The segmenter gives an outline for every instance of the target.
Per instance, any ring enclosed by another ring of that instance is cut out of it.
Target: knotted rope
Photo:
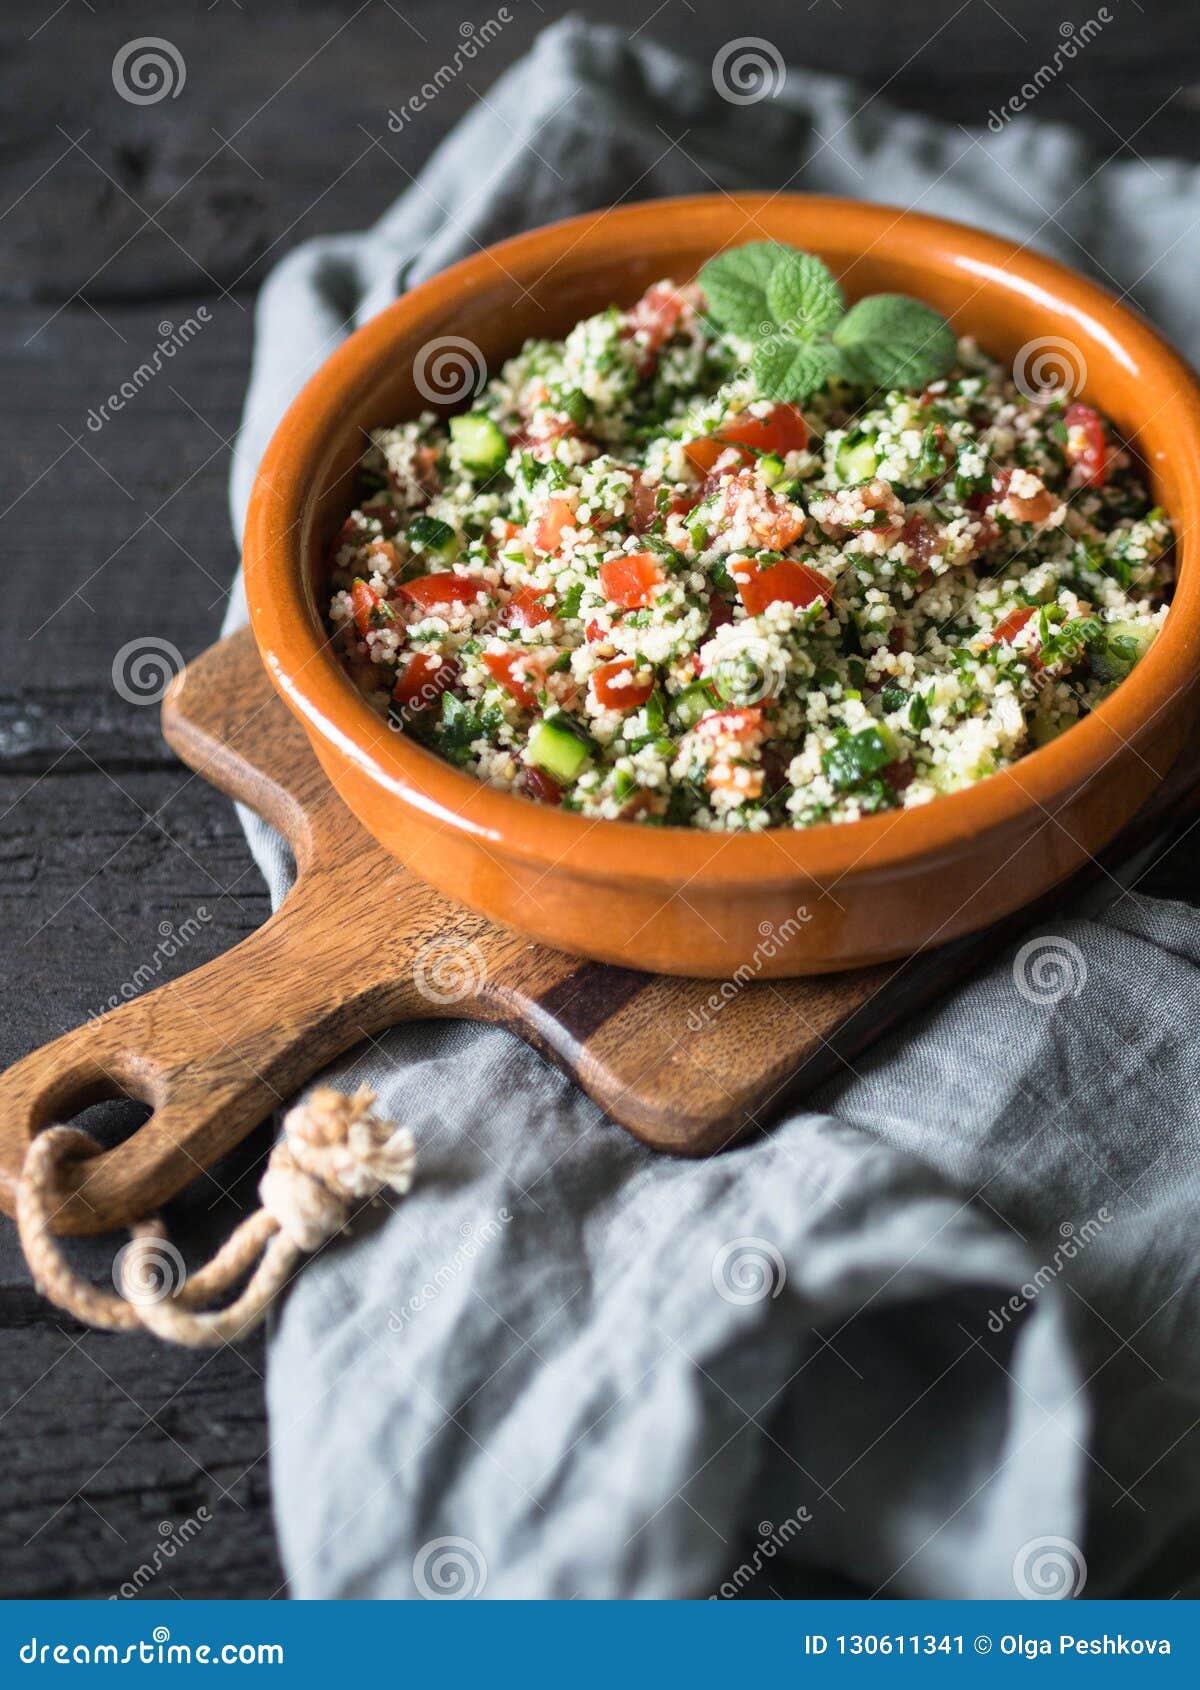
[[[67,1262],[50,1226],[62,1200],[56,1177],[63,1161],[96,1154],[100,1146],[87,1133],[57,1125],[38,1133],[30,1144],[17,1190],[16,1217],[22,1243],[35,1283],[44,1297],[88,1325],[120,1331],[149,1330],[164,1339],[189,1347],[211,1347],[243,1336],[257,1326],[302,1259],[345,1227],[354,1205],[390,1191],[403,1196],[410,1188],[416,1154],[411,1131],[375,1114],[376,1095],[363,1085],[353,1097],[322,1087],[284,1116],[284,1136],[272,1151],[259,1186],[260,1208],[241,1222],[213,1259],[189,1276],[158,1217],[136,1223],[114,1267],[114,1280],[123,1294],[118,1297],[81,1278]],[[235,1300],[216,1310],[208,1306],[250,1273],[250,1277]]]

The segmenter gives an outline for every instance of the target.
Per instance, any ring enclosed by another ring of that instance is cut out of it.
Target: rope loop
[[[69,1126],[50,1126],[32,1139],[17,1188],[16,1217],[23,1249],[37,1289],[51,1302],[90,1326],[117,1331],[145,1330],[185,1347],[211,1347],[240,1338],[259,1324],[301,1260],[346,1227],[354,1205],[379,1198],[386,1190],[403,1196],[411,1186],[416,1151],[410,1130],[376,1114],[376,1094],[362,1085],[352,1097],[324,1086],[285,1114],[283,1138],[273,1148],[259,1186],[260,1208],[243,1220],[213,1258],[190,1276],[158,1216],[136,1223],[114,1263],[113,1278],[119,1295],[100,1289],[78,1275],[67,1262],[51,1228],[63,1200],[58,1180],[65,1162],[98,1154],[101,1148],[88,1134]],[[233,1301],[216,1310],[208,1306],[244,1278],[247,1282]]]

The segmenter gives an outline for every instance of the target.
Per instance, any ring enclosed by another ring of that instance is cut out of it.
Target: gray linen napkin
[[[1040,952],[998,955],[993,970],[880,1046],[772,1132],[703,1165],[660,1159],[630,1141],[555,1071],[504,1032],[438,1023],[400,1027],[337,1069],[339,1084],[368,1080],[417,1134],[422,1161],[413,1195],[310,1262],[286,1301],[271,1340],[269,1390],[276,1512],[291,1589],[298,1597],[803,1595],[1002,1596],[1037,1593],[1198,1593],[1197,1554],[1181,1548],[1200,1511],[1200,1300],[1191,1248],[1200,1191],[1190,1030],[1200,1014],[1200,919],[1191,908],[1112,885],[1058,920]],[[619,199],[733,186],[797,187],[907,204],[1000,230],[1130,289],[1184,347],[1200,347],[1200,176],[1178,164],[1096,163],[1070,131],[1028,123],[970,133],[897,113],[834,79],[793,71],[775,98],[744,106],[721,99],[706,68],[569,18],[544,33],[370,232],[307,243],[276,269],[260,296],[255,364],[231,491],[238,532],[256,462],[285,404],[342,335],[403,289],[491,239]],[[287,853],[250,815],[246,832],[277,899],[289,884]]]

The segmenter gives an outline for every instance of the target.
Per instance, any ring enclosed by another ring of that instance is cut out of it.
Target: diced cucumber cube
[[[670,701],[670,713],[672,721],[684,730],[690,729],[706,714],[716,708],[717,701],[709,684],[701,679],[692,683]]]
[[[759,458],[756,468],[758,476],[770,487],[776,487],[785,477],[785,464],[783,459],[774,453],[767,453]]]
[[[459,549],[459,538],[453,527],[441,520],[422,513],[415,517],[406,531],[406,539],[410,547],[422,555],[436,556],[449,562],[457,556]]]
[[[562,784],[567,784],[575,780],[589,759],[590,749],[587,741],[559,719],[543,719],[533,731],[528,742],[528,756],[530,761]]]
[[[508,443],[503,433],[493,420],[480,411],[452,417],[449,424],[452,441],[465,468],[475,475],[485,477],[495,474],[502,468],[508,455]]]
[[[1141,623],[1121,620],[1105,625],[1102,636],[1089,646],[1089,656],[1092,672],[1101,680],[1115,682],[1124,679],[1152,645],[1157,629]]]
[[[875,474],[880,460],[874,443],[868,440],[856,439],[844,441],[838,448],[835,460],[836,470],[842,481],[848,484],[856,484],[871,480]]]

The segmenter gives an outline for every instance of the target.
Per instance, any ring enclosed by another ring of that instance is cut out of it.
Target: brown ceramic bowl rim
[[[506,852],[550,871],[568,858],[572,873],[603,880],[618,876],[678,887],[698,877],[707,888],[812,878],[827,885],[852,872],[890,872],[938,854],[951,863],[979,834],[1008,824],[1036,805],[1051,817],[1066,796],[1103,772],[1122,744],[1142,738],[1200,662],[1200,561],[1191,556],[1200,518],[1200,393],[1188,365],[1139,315],[1065,266],[965,225],[880,205],[812,195],[704,195],[643,202],[558,222],[484,249],[413,289],[354,332],[314,374],[289,408],[264,454],[252,491],[245,536],[246,583],[252,626],[269,675],[312,734],[336,747],[386,792],[503,856]],[[553,809],[479,781],[382,723],[354,687],[305,593],[299,535],[323,439],[397,340],[419,328],[424,313],[493,280],[497,265],[518,276],[530,260],[544,271],[598,237],[636,247],[640,235],[680,211],[712,208],[749,231],[769,206],[799,202],[822,226],[860,229],[863,247],[897,229],[928,266],[941,251],[978,276],[981,290],[1002,286],[1054,307],[1065,326],[1105,340],[1127,367],[1154,371],[1153,390],[1177,440],[1175,521],[1179,575],[1165,627],[1130,676],[1099,708],[1050,743],[979,783],[917,807],[847,823],[727,833],[602,820]]]

